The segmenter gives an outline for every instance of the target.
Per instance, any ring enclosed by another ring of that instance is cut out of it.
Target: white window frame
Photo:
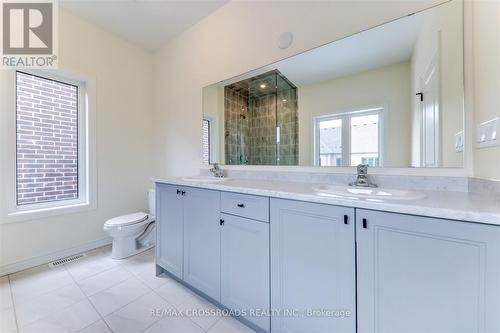
[[[20,72],[77,86],[79,91],[78,100],[78,199],[55,201],[21,205],[17,205],[17,172],[16,168],[17,156],[17,143],[16,128],[17,124],[16,77],[16,70],[9,71],[2,76],[5,89],[1,91],[1,96],[6,96],[5,101],[2,105],[7,115],[7,136],[3,142],[8,142],[8,147],[2,154],[8,162],[6,176],[6,183],[4,197],[3,218],[0,223],[8,223],[78,212],[96,208],[96,175],[95,152],[95,101],[96,93],[95,80],[83,78],[79,76],[59,70],[29,70],[21,69]]]
[[[350,131],[351,125],[350,119],[354,116],[379,114],[379,145],[378,149],[379,153],[379,167],[383,167],[384,155],[384,138],[385,134],[384,127],[384,123],[387,106],[373,106],[371,107],[360,108],[344,112],[336,113],[314,117],[313,119],[314,135],[314,166],[320,166],[320,122],[332,120],[341,119],[342,121],[342,167],[349,167],[351,158],[351,135]]]
[[[210,165],[212,158],[212,120],[205,116],[204,116],[202,121],[205,122],[205,121],[208,122],[208,164],[205,165]],[[203,153],[202,151],[202,155],[203,157]],[[203,143],[202,146],[203,148]]]
[[[209,164],[207,165],[212,165],[213,163],[217,163],[215,158],[217,155],[217,144],[215,140],[217,137],[217,132],[216,125],[217,127],[216,118],[208,115],[204,115],[202,119],[209,122]]]

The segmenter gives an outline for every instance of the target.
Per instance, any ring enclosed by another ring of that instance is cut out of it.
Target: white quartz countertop
[[[279,198],[336,205],[357,208],[399,213],[448,219],[481,223],[496,225],[500,226],[500,195],[490,196],[479,194],[463,192],[433,191],[417,191],[426,195],[424,199],[417,200],[385,200],[366,198],[356,198],[348,196],[332,196],[319,193],[313,188],[325,184],[316,184],[296,182],[289,182],[249,179],[230,179],[220,182],[210,183],[195,181],[188,178],[166,178],[164,179],[153,179],[154,182],[159,183],[193,187]]]

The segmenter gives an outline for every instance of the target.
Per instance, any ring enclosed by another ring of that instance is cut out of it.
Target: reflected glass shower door
[[[231,165],[247,164],[249,151],[248,147],[249,133],[248,104],[248,85],[241,84],[236,84],[226,86],[224,90],[225,103],[224,110],[225,143],[224,147],[225,151],[225,163]]]
[[[238,159],[237,164],[244,165],[249,164],[249,143],[251,135],[250,130],[250,120],[248,116],[248,98],[242,98],[241,103],[239,107],[240,111],[237,117],[237,153]]]
[[[276,88],[277,84],[276,79],[276,72],[272,71],[261,75],[251,79],[249,87],[249,103],[250,125],[250,137],[249,164],[256,165],[276,165]]]
[[[276,143],[276,165],[298,165],[298,125],[297,102],[297,90],[295,86],[278,71],[276,74],[277,89],[276,100],[276,131],[278,135]]]
[[[297,107],[297,94],[296,87],[277,70],[274,70],[263,74],[225,86],[224,94],[225,98],[224,114],[225,124],[225,160],[227,164],[274,165],[298,165],[298,130]]]

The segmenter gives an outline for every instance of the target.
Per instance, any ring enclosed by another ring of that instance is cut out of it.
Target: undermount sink
[[[223,182],[229,180],[229,178],[225,177],[187,177],[182,180],[193,182],[204,183],[218,183]]]
[[[353,199],[363,199],[371,201],[403,200],[420,200],[426,197],[425,194],[417,191],[393,189],[377,188],[347,187],[349,186],[320,185],[312,188],[318,195],[337,197],[343,197]]]

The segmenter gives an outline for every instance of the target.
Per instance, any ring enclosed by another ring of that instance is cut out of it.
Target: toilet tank
[[[154,189],[150,189],[149,191],[148,189],[148,194],[149,210],[149,214],[150,216],[154,216],[156,215],[155,206],[155,191]]]

